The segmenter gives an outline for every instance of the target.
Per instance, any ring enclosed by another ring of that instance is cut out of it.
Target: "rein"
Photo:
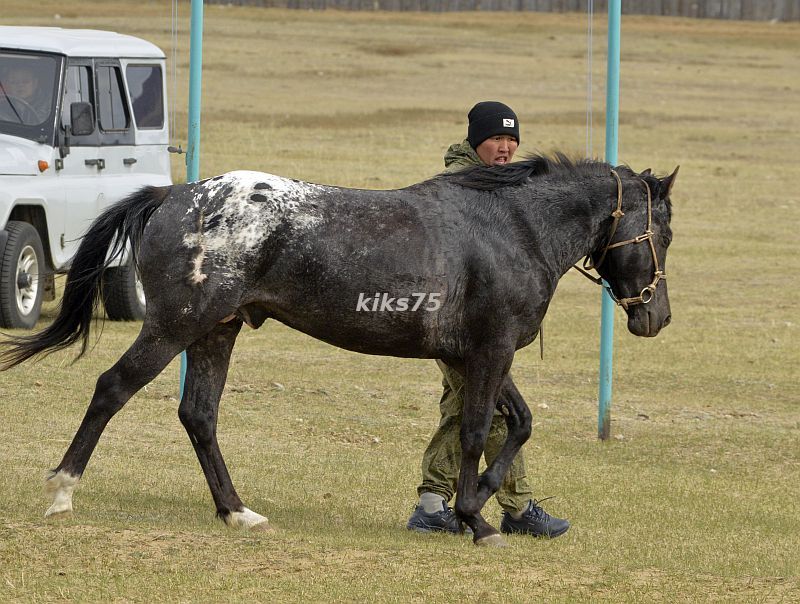
[[[621,219],[624,215],[622,208],[622,199],[623,189],[621,180],[616,171],[612,169],[611,172],[617,182],[617,206],[611,215],[613,219],[608,238],[609,243],[604,247],[597,263],[593,263],[589,254],[584,258],[583,267],[573,266],[578,271],[592,281],[604,287],[614,302],[626,310],[631,306],[649,303],[652,299],[659,281],[666,278],[665,272],[661,269],[653,241],[652,220],[652,197],[650,188],[646,181],[641,179],[647,191],[647,226],[644,233],[634,238],[619,242],[611,243]],[[643,288],[638,296],[618,299],[608,285],[599,277],[595,277],[587,271],[592,270],[597,270],[605,260],[608,250],[630,244],[637,244],[648,241],[654,264],[654,276],[652,282]]]

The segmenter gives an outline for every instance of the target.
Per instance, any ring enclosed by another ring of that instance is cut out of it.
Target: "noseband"
[[[585,276],[594,282],[604,287],[614,302],[626,310],[631,306],[649,303],[652,299],[659,281],[666,278],[665,272],[661,269],[653,241],[652,218],[652,197],[650,187],[644,179],[640,179],[645,186],[647,193],[647,226],[644,233],[631,239],[612,243],[613,238],[619,223],[624,214],[622,210],[622,199],[623,189],[621,179],[614,169],[610,170],[617,183],[617,206],[611,215],[613,219],[608,238],[608,242],[602,251],[596,264],[592,262],[591,255],[587,255],[584,259],[582,268],[576,265],[574,267]],[[652,282],[641,290],[639,296],[619,299],[615,295],[609,286],[604,283],[602,278],[592,276],[587,271],[599,268],[605,260],[608,250],[631,244],[637,244],[648,241],[654,264],[654,276]]]

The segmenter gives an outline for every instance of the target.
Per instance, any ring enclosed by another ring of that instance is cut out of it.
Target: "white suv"
[[[32,328],[38,319],[43,299],[55,299],[54,273],[66,271],[83,233],[102,210],[144,185],[171,185],[164,52],[145,40],[111,32],[38,27],[0,27],[0,328]],[[103,298],[107,314],[111,319],[134,320],[144,317],[145,301],[138,279],[126,256],[104,277]]]

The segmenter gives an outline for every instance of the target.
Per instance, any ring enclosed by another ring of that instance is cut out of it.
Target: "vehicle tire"
[[[102,285],[102,294],[106,313],[109,319],[121,321],[132,321],[144,319],[146,304],[141,282],[135,269],[131,263],[121,266],[107,269],[104,274]]]
[[[45,272],[45,259],[42,244],[38,233],[34,227],[27,222],[9,221],[6,226],[8,238],[0,260],[0,325],[5,328],[32,329],[40,317],[45,282],[39,278]]]

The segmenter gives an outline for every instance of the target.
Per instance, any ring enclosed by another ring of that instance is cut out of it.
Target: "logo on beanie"
[[[504,118],[503,121],[503,127],[513,128],[515,124],[515,120],[513,119]]]

